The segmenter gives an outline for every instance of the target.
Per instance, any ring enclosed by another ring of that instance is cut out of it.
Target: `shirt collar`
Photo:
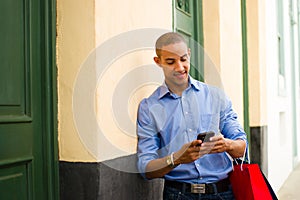
[[[165,95],[170,94],[171,94],[171,93],[168,88],[165,82],[164,82],[160,88],[159,97],[159,99],[163,98]]]
[[[200,89],[199,85],[197,80],[193,79],[190,75],[189,77],[189,85],[191,85],[195,90],[199,91]]]
[[[164,82],[160,88],[159,99],[163,98],[165,95],[170,94],[171,94],[171,93],[168,88],[165,82]],[[197,80],[193,79],[189,74],[189,85],[187,89],[190,88],[191,85],[192,87],[193,88],[198,91],[200,90],[198,83],[197,85]]]

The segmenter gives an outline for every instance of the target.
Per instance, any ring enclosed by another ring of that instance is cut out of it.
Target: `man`
[[[139,106],[137,122],[138,148],[138,169],[145,178],[150,179],[163,177],[165,180],[164,191],[163,195],[165,199],[182,199],[179,197],[184,197],[184,199],[234,199],[228,178],[228,174],[232,171],[232,162],[230,157],[235,158],[243,156],[247,142],[245,133],[237,120],[237,116],[232,107],[231,102],[221,90],[217,88],[195,80],[189,76],[191,52],[182,36],[174,32],[170,32],[160,36],[156,42],[156,56],[154,60],[157,65],[162,68],[165,78],[164,84],[156,89],[150,97],[142,100]],[[196,139],[199,133],[212,131],[216,134],[206,142]]]

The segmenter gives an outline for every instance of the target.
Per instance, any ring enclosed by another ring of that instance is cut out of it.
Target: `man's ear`
[[[192,49],[188,48],[188,54],[189,58],[191,55],[191,50]]]
[[[153,59],[155,63],[159,66],[160,66],[160,58],[156,56],[153,58]]]

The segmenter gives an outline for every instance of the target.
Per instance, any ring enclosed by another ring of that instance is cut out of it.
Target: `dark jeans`
[[[200,194],[188,193],[184,193],[181,191],[177,189],[170,187],[166,186],[164,187],[163,198],[165,200],[234,200],[233,192],[232,191],[231,186],[230,189],[228,191],[220,193],[210,194]]]

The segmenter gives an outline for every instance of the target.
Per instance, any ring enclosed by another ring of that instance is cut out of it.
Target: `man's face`
[[[161,67],[162,67],[164,74],[166,83],[170,89],[185,89],[188,85],[188,77],[190,66],[190,48],[189,50],[184,42],[178,42],[180,43],[176,43],[165,46],[161,48],[159,57],[155,57],[154,59],[157,64]]]

